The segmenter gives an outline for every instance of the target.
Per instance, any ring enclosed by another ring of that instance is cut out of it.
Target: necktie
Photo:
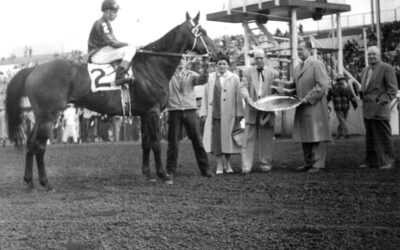
[[[262,91],[262,85],[264,81],[263,68],[257,68],[258,73],[259,77],[258,82],[258,87],[256,91],[259,98],[260,98]]]
[[[302,60],[300,63],[300,70],[302,70],[304,66],[304,62]]]
[[[179,88],[181,93],[183,93],[184,87],[183,74],[182,72],[178,72],[176,78],[177,76],[177,81],[179,84]]]
[[[216,77],[215,86],[219,89],[221,89],[222,88],[220,79],[220,75],[218,73]]]
[[[372,75],[373,68],[371,66],[368,70],[367,75],[366,84],[365,88],[367,88],[370,82],[370,79]]]

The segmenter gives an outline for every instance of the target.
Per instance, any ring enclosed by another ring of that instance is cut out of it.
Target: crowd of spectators
[[[400,77],[400,21],[394,21],[396,22],[382,24],[381,28],[382,40],[382,61],[391,64],[395,69],[396,74],[399,83]],[[362,40],[351,39],[347,41],[344,45],[343,49],[344,59],[344,66],[358,81],[362,80],[360,78],[361,71],[365,66],[365,60],[363,44]],[[376,33],[370,29],[368,29],[367,38],[368,39],[367,46],[377,45]]]
[[[77,114],[78,118],[77,121],[81,123],[79,130],[81,134],[79,136],[81,142],[105,141],[114,140],[138,140],[140,137],[140,119],[137,117],[121,120],[123,119],[106,118],[98,114],[93,114],[89,127],[83,111],[78,109]],[[3,73],[8,80],[21,68],[28,66],[32,66],[56,59],[64,59],[76,62],[86,62],[88,56],[81,51],[74,51],[67,53],[56,53],[46,56],[36,56],[32,55],[32,48],[26,46],[24,56],[22,59],[12,55],[8,58],[2,58],[1,63],[15,64],[14,68]],[[382,24],[382,60],[391,64],[394,66],[399,83],[400,81],[400,22]],[[219,50],[229,57],[232,72],[238,72],[238,67],[245,65],[244,56],[244,39],[243,35],[225,35],[214,40]],[[362,40],[357,40],[357,37],[346,41],[343,47],[344,61],[344,67],[360,82],[361,71],[365,66],[365,61],[363,44]],[[202,61],[200,57],[192,56],[188,64],[189,69],[201,73],[202,68]],[[62,122],[55,124],[55,131],[51,142],[61,142],[62,126]],[[167,123],[165,113],[161,122],[161,138],[166,138]],[[372,30],[368,30],[368,46],[376,44],[376,35]],[[287,31],[283,33],[279,28],[275,31],[274,36],[288,38],[289,34]],[[26,114],[25,128],[29,128],[31,123],[29,117],[33,116]],[[215,65],[211,64],[209,70],[211,72],[215,70]],[[326,54],[325,58],[334,61],[335,56],[330,59]],[[299,27],[299,32],[302,33],[302,27]],[[329,56],[336,55],[329,53]],[[124,129],[117,128],[122,126]]]

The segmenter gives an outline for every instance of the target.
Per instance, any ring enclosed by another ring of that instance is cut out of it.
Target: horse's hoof
[[[50,192],[53,193],[57,191],[51,186],[51,185],[47,184],[48,185],[43,185],[46,192]]]
[[[35,191],[35,187],[33,183],[27,183],[26,191],[29,193]]]

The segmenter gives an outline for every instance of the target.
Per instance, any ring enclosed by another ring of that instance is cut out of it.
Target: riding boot
[[[129,82],[131,79],[126,77],[126,75],[127,69],[124,67],[120,65],[119,65],[116,71],[116,76],[115,85],[119,86]]]

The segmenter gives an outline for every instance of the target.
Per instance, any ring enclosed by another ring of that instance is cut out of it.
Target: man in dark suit
[[[394,70],[392,66],[381,61],[381,51],[375,46],[368,48],[368,60],[371,64],[363,70],[361,75],[362,85],[361,93],[363,104],[363,113],[366,132],[366,164],[361,165],[360,168],[373,167],[377,167],[382,170],[394,168],[394,146],[391,138],[390,115],[390,104],[397,94],[398,86]]]

